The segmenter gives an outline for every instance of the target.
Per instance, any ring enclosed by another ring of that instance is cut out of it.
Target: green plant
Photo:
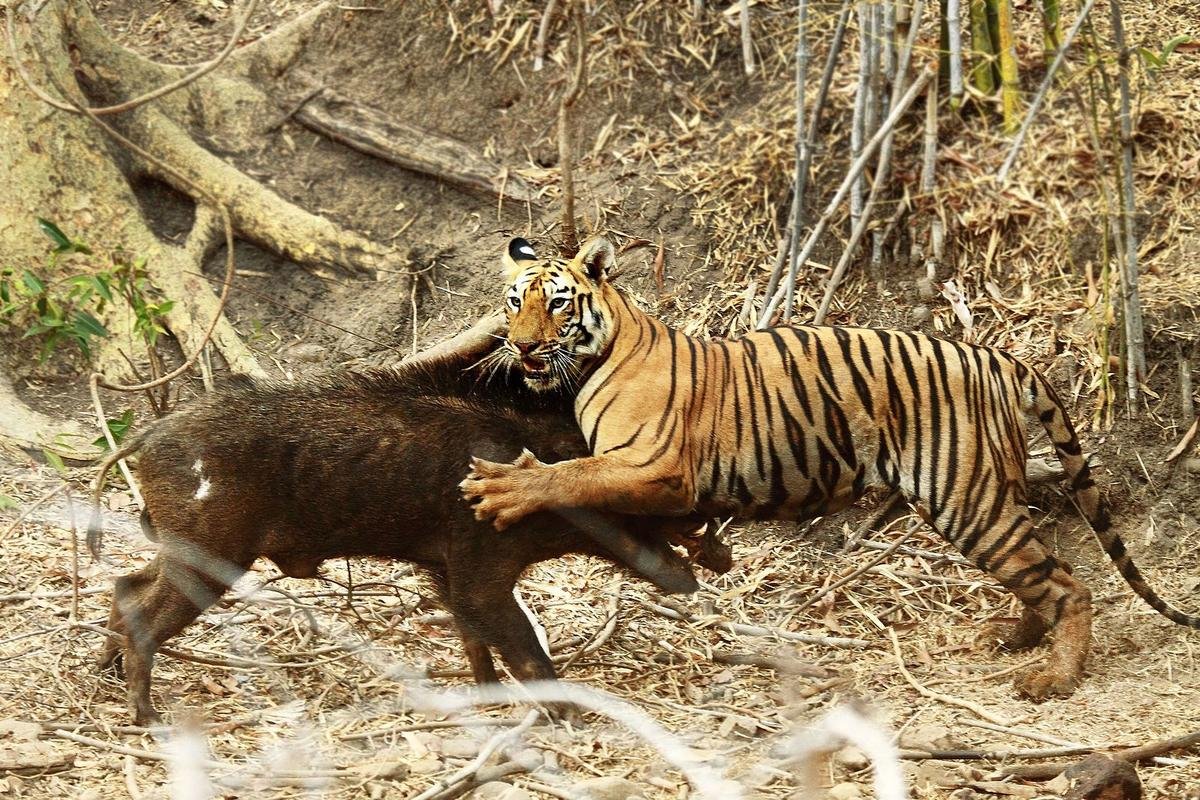
[[[0,319],[11,324],[25,324],[23,338],[38,336],[44,339],[38,360],[44,361],[63,342],[74,342],[86,357],[90,357],[92,338],[108,336],[108,331],[87,306],[93,307],[97,312],[103,309],[104,303],[113,299],[110,291],[102,276],[77,275],[60,282],[48,282],[30,269],[8,268],[0,271]],[[47,267],[52,271],[64,254],[91,255],[91,250],[83,243],[69,239],[53,222],[38,218],[38,225],[54,244]]]
[[[118,297],[133,310],[135,331],[151,349],[165,330],[162,320],[175,304],[170,300],[157,301],[150,299],[145,273],[145,258],[115,264],[112,268],[72,275],[54,280],[44,277],[59,272],[59,263],[63,256],[72,254],[92,255],[91,249],[83,242],[71,239],[53,221],[37,218],[38,227],[53,243],[45,270],[41,275],[29,268],[9,268],[0,270],[0,323],[24,327],[23,338],[39,337],[43,340],[38,361],[45,361],[64,341],[76,344],[85,358],[90,358],[94,339],[108,337],[109,332],[96,316]]]
[[[159,302],[149,302],[147,292],[148,284],[145,275],[146,259],[139,257],[131,262],[119,264],[114,268],[111,274],[117,282],[119,292],[133,310],[135,316],[134,331],[140,334],[148,346],[152,348],[156,344],[158,335],[167,332],[161,321],[174,306],[174,301],[166,300]]]
[[[119,446],[131,427],[134,419],[134,413],[132,409],[126,409],[119,417],[106,419],[106,425],[113,438],[114,442]],[[102,435],[91,444],[107,451],[109,447],[106,437]]]
[[[1142,61],[1147,73],[1153,76],[1165,65],[1172,54],[1181,46],[1190,44],[1194,41],[1189,35],[1178,35],[1168,40],[1158,52],[1145,47],[1137,47],[1135,51]]]

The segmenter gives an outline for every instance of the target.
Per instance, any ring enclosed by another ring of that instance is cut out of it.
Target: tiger
[[[593,238],[572,258],[539,258],[529,241],[517,237],[502,254],[508,333],[492,367],[516,367],[534,390],[574,392],[574,412],[592,456],[545,465],[527,450],[510,465],[473,458],[461,489],[480,519],[491,518],[499,531],[537,510],[581,507],[655,515],[734,516],[743,519],[805,520],[842,510],[873,488],[896,491],[950,544],[1017,597],[1023,607],[1019,622],[995,633],[1000,647],[1029,650],[1054,633],[1046,662],[1017,675],[1017,693],[1035,701],[1072,694],[1081,682],[1091,639],[1092,594],[1037,537],[1026,496],[1026,415],[1036,415],[1064,469],[1071,495],[1098,540],[1130,587],[1152,607],[1176,624],[1200,629],[1200,616],[1187,615],[1162,599],[1147,583],[1116,533],[1064,405],[1044,375],[1004,350],[900,330],[806,325],[771,327],[730,340],[706,340],[682,334],[639,308],[610,279],[616,260],[612,243]]]

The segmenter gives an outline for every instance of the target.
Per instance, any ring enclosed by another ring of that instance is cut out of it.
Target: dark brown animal
[[[698,520],[658,519],[585,511],[534,515],[504,537],[496,537],[489,524],[476,521],[456,486],[472,453],[505,462],[532,446],[545,457],[574,458],[588,453],[565,399],[547,401],[522,388],[519,379],[502,376],[477,392],[478,376],[468,368],[477,352],[392,369],[275,383],[243,383],[207,396],[166,417],[105,462],[96,487],[115,459],[140,451],[138,470],[146,502],[142,531],[162,545],[156,559],[142,571],[116,579],[109,626],[126,640],[108,639],[100,660],[104,668],[123,656],[131,710],[139,725],[158,719],[150,698],[151,663],[156,650],[211,605],[262,555],[291,577],[314,577],[323,560],[341,556],[373,556],[410,561],[433,575],[442,601],[455,616],[476,681],[497,681],[490,648],[496,648],[520,680],[553,680],[555,671],[513,594],[514,583],[529,565],[569,553],[588,553],[618,561],[667,592],[692,592],[697,584],[687,564],[671,548],[668,537],[688,546],[701,562],[722,572],[730,567],[729,550],[714,540],[685,535],[699,527]],[[89,548],[98,555],[101,532],[96,516],[88,533]]]

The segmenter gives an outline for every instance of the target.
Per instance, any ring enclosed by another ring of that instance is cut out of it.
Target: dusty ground
[[[523,584],[528,601],[566,652],[599,633],[615,609],[617,626],[599,648],[568,667],[566,679],[611,692],[654,716],[704,761],[742,782],[751,796],[785,797],[796,790],[795,772],[780,760],[789,735],[852,696],[862,699],[909,748],[1027,750],[1064,744],[1133,745],[1192,732],[1200,719],[1199,638],[1161,619],[1131,594],[1056,490],[1035,492],[1046,532],[1098,598],[1089,678],[1074,697],[1037,706],[1013,698],[1010,671],[1029,657],[995,655],[980,643],[984,622],[1015,614],[1009,597],[973,570],[927,552],[949,552],[921,531],[908,543],[926,552],[891,557],[859,581],[798,615],[791,609],[871,554],[838,552],[844,525],[855,528],[861,511],[805,531],[777,525],[733,530],[736,567],[686,602],[702,621],[684,625],[655,612],[645,588],[588,559],[570,559],[539,567]],[[397,295],[395,279],[363,282],[298,268],[243,243],[231,317],[276,372],[390,359],[440,338],[493,304],[498,249],[515,232],[553,245],[555,213],[553,122],[561,79],[562,25],[555,26],[546,71],[529,70],[539,5],[508,4],[495,22],[478,6],[414,2],[385,12],[353,11],[295,67],[348,94],[490,152],[546,191],[541,210],[464,194],[340,147],[290,122],[257,143],[213,142],[224,155],[302,204],[406,249],[413,266],[433,269],[417,296]],[[237,660],[225,667],[161,658],[155,675],[158,706],[202,726],[217,777],[240,783],[225,795],[409,796],[462,766],[492,730],[451,728],[347,736],[441,718],[423,690],[466,686],[459,677],[413,678],[422,668],[442,675],[466,668],[457,638],[421,599],[426,587],[404,566],[354,562],[353,581],[389,583],[347,596],[334,582],[271,581],[291,596],[266,592],[213,609],[172,644],[190,653]],[[762,72],[753,80],[742,77],[734,17],[717,12],[704,28],[690,28],[677,11],[652,3],[635,10],[600,6],[620,23],[598,34],[583,124],[580,206],[589,228],[665,244],[667,281],[661,294],[650,276],[654,246],[626,254],[622,280],[649,306],[695,332],[735,332],[744,285],[770,262],[789,162],[787,7],[756,5]],[[1138,170],[1153,333],[1149,412],[1088,433],[1084,449],[1097,452],[1119,529],[1155,587],[1187,609],[1197,609],[1200,478],[1164,468],[1163,459],[1185,429],[1173,387],[1175,349],[1195,340],[1195,314],[1183,287],[1196,252],[1194,180],[1185,155],[1198,139],[1186,111],[1200,109],[1196,58],[1188,57],[1159,78]],[[981,334],[1045,367],[1074,399],[1076,416],[1086,423],[1096,409],[1094,336],[1085,303],[1091,193],[1064,178],[1080,163],[1052,157],[1062,129],[1048,123],[1034,134],[1025,181],[1003,202],[969,190],[972,171],[999,161],[998,134],[950,146],[944,196],[954,247],[938,277],[954,276],[969,290]],[[50,755],[73,754],[74,764],[39,775],[0,775],[0,790],[19,797],[161,795],[170,791],[164,764],[123,756],[117,746],[159,749],[151,737],[113,728],[127,723],[121,683],[96,677],[91,662],[101,637],[71,627],[71,526],[64,502],[54,497],[9,531],[15,511],[2,512],[0,719],[69,723],[99,745],[42,737]],[[594,774],[628,776],[650,797],[684,797],[686,782],[626,729],[595,718],[580,732],[542,725],[525,737],[545,766],[512,782],[560,791]],[[193,63],[219,47],[230,20],[224,3],[101,2],[105,22],[124,42],[155,58]],[[888,267],[883,292],[855,278],[835,306],[832,321],[910,325],[913,305],[931,305],[930,329],[957,332],[947,303],[917,296],[914,270],[903,260]],[[81,564],[78,620],[103,622],[111,577],[138,568],[154,554],[117,492],[109,565]],[[998,761],[910,763],[914,797],[1054,796],[1040,784],[988,783]],[[1149,798],[1200,798],[1200,757],[1194,751],[1140,767]],[[50,468],[12,453],[0,465],[0,490],[26,511],[59,481]],[[21,390],[36,401],[85,417],[79,383],[69,371],[42,370]],[[720,663],[721,653],[780,653],[830,669],[831,678],[815,679]],[[1166,3],[1129,20],[1136,41],[1160,42],[1187,26],[1186,5]],[[728,633],[716,617],[787,631],[864,640],[852,649]],[[165,235],[185,228],[189,204],[151,184],[142,195]],[[824,772],[829,783],[852,782],[870,797],[869,770],[845,757]],[[922,698],[902,676],[887,630],[892,629],[914,681],[979,709]],[[256,36],[302,9],[303,3],[267,2],[249,31]],[[413,774],[385,779],[357,769],[367,762],[408,763]],[[800,296],[817,288],[836,249],[817,254]],[[334,771],[307,788],[279,775],[279,769]],[[849,98],[849,75],[835,83],[833,134]],[[289,108],[304,90],[286,83],[278,88],[280,109]],[[19,727],[0,741],[0,750],[30,746]],[[331,562],[325,575],[344,584],[348,565]],[[980,709],[1010,731],[979,728]],[[279,577],[265,567],[246,586]],[[906,521],[873,539],[891,542]],[[837,179],[833,158],[818,178]]]

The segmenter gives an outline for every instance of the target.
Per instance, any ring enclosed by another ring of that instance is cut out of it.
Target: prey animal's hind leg
[[[1007,644],[1014,648],[1035,646],[1046,632],[1053,632],[1053,642],[1047,663],[1018,677],[1015,686],[1020,694],[1034,700],[1071,695],[1079,685],[1090,646],[1092,609],[1090,590],[1071,576],[1068,568],[1057,560],[1036,537],[1027,507],[1017,501],[1018,491],[1000,490],[992,508],[981,507],[973,512],[944,513],[933,523],[941,534],[960,549],[964,555],[1015,595],[1026,606],[1021,621],[1010,633]],[[958,520],[962,524],[954,525],[945,520]]]
[[[154,657],[161,645],[196,619],[202,611],[212,605],[249,565],[245,564],[231,565],[210,557],[189,553],[185,564],[168,551],[164,551],[156,559],[160,564],[152,581],[136,585],[114,600],[126,637],[124,660],[129,704],[136,723],[142,725],[158,722],[159,718],[150,698],[151,671]]]
[[[136,607],[138,596],[156,579],[161,562],[157,558],[138,572],[116,578],[114,582],[113,596],[107,625],[107,629],[120,636],[107,636],[97,663],[99,670],[115,669],[118,674],[123,676],[123,666],[120,662],[124,647],[124,638],[127,634],[127,628],[122,609]]]

